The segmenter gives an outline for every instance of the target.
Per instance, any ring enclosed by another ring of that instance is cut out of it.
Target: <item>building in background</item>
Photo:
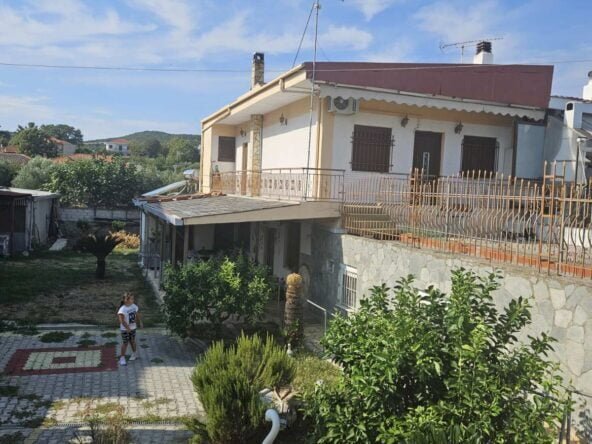
[[[105,148],[108,152],[120,154],[125,156],[129,154],[129,142],[127,139],[120,138],[114,139],[104,142]]]

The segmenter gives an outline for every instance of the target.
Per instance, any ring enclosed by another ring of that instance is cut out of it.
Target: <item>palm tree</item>
[[[105,278],[106,264],[106,257],[113,251],[116,246],[122,242],[122,239],[111,234],[97,231],[93,234],[90,234],[80,239],[78,246],[83,251],[89,252],[97,258],[96,276],[99,280]]]

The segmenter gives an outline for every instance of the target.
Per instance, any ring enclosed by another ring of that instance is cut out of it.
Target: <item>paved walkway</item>
[[[133,423],[130,429],[135,442],[144,443],[186,442],[189,435],[179,423],[184,417],[202,415],[202,409],[193,391],[190,379],[196,356],[195,348],[187,346],[161,329],[138,330],[139,359],[123,367],[112,366],[119,340],[117,330],[73,331],[73,337],[58,343],[42,343],[39,336],[25,336],[7,333],[0,334],[0,369],[6,372],[0,379],[0,436],[19,433],[30,443],[68,443],[83,422],[84,410],[103,414],[109,414],[123,408],[123,415]],[[83,352],[78,351],[80,340],[87,341],[87,349]]]

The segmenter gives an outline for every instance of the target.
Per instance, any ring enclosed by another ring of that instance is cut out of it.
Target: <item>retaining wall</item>
[[[140,212],[135,208],[124,209],[90,208],[65,208],[63,207],[59,209],[59,220],[65,222],[76,222],[80,220],[84,220],[91,221],[99,219],[100,220],[118,220],[132,222],[139,222],[140,218]]]

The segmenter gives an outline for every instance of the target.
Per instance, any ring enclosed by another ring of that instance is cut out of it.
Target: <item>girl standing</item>
[[[134,297],[132,293],[126,292],[124,296],[117,314],[120,322],[120,329],[122,338],[121,353],[119,364],[123,366],[127,365],[125,355],[127,348],[127,344],[131,343],[132,353],[129,360],[133,361],[137,359],[136,352],[136,322],[138,322],[143,329],[143,323],[140,316],[138,307],[134,302]]]

